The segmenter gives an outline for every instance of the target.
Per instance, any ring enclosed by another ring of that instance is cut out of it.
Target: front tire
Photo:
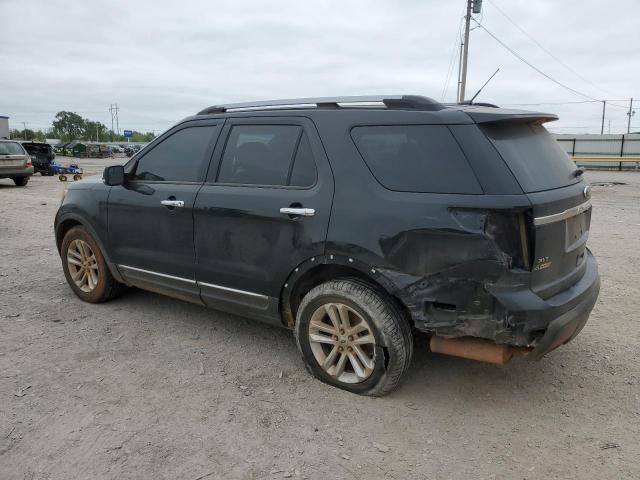
[[[19,187],[23,187],[26,186],[29,180],[29,178],[28,176],[24,176],[22,177],[16,177],[12,178],[13,181],[15,185]]]
[[[124,286],[115,280],[108,267],[96,241],[90,233],[82,226],[77,226],[70,229],[64,237],[61,248],[61,257],[65,276],[68,283],[76,295],[83,300],[90,303],[101,303],[116,297],[122,292]]]
[[[316,378],[330,385],[358,394],[372,396],[382,396],[388,394],[399,385],[411,362],[413,351],[413,338],[408,320],[389,295],[358,279],[343,279],[326,282],[312,289],[303,299],[298,309],[295,330],[297,344],[307,368]]]

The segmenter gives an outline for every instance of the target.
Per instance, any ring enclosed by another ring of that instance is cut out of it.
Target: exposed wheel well
[[[63,221],[58,229],[56,236],[56,241],[59,251],[62,244],[64,237],[69,230],[74,227],[83,224],[77,220],[71,219]]]
[[[294,324],[298,308],[304,296],[312,289],[318,285],[327,281],[343,278],[356,278],[368,284],[387,295],[404,314],[406,318],[413,328],[413,323],[408,309],[399,299],[388,292],[387,289],[373,278],[355,268],[335,264],[331,265],[321,264],[307,271],[297,280],[292,289],[286,305],[282,305],[285,319],[291,328]]]

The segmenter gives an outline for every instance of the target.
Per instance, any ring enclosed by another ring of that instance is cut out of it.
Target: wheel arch
[[[95,240],[99,247],[107,265],[113,277],[119,282],[124,283],[124,281],[115,265],[111,260],[107,251],[100,237],[93,226],[86,219],[79,215],[74,213],[68,213],[56,220],[55,232],[56,244],[59,255],[60,254],[63,240],[68,231],[77,226],[81,226],[87,230]]]
[[[280,308],[284,324],[289,328],[293,328],[298,308],[305,294],[316,286],[327,281],[343,278],[356,278],[370,285],[390,298],[403,313],[409,323],[413,328],[413,321],[407,306],[395,293],[398,289],[393,281],[377,269],[353,258],[329,254],[311,258],[299,265],[290,274],[282,288],[280,298]]]

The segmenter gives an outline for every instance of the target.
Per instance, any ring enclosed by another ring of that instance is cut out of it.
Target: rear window
[[[51,148],[49,145],[39,144],[23,144],[23,146],[27,152],[32,153],[43,153],[47,154],[50,153]]]
[[[463,153],[447,127],[440,125],[397,125],[393,126],[367,126],[353,128],[351,133],[356,146],[375,177],[385,188],[396,191],[440,193],[481,194],[482,190]]]
[[[533,192],[558,188],[577,183],[579,179],[575,177],[573,173],[576,169],[575,165],[560,146],[556,139],[541,125],[525,124],[496,124],[492,125],[481,125],[482,130],[494,145],[509,167],[525,192]]]
[[[0,155],[24,155],[25,153],[19,143],[13,142],[0,142]]]

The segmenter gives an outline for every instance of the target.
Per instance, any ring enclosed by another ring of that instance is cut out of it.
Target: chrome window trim
[[[267,300],[268,296],[252,292],[250,292],[223,286],[204,282],[197,282],[198,286],[210,288],[225,291],[227,292],[240,294],[253,297],[262,299]]]
[[[534,218],[534,223],[536,226],[548,224],[567,219],[580,214],[588,210],[592,207],[591,200],[588,200],[581,204],[558,213],[546,216],[538,217]]]
[[[135,267],[124,265],[118,265],[118,268],[122,268],[126,270],[130,270],[151,275],[170,279],[192,284],[198,283],[194,280],[184,278],[161,273],[147,270]]]

